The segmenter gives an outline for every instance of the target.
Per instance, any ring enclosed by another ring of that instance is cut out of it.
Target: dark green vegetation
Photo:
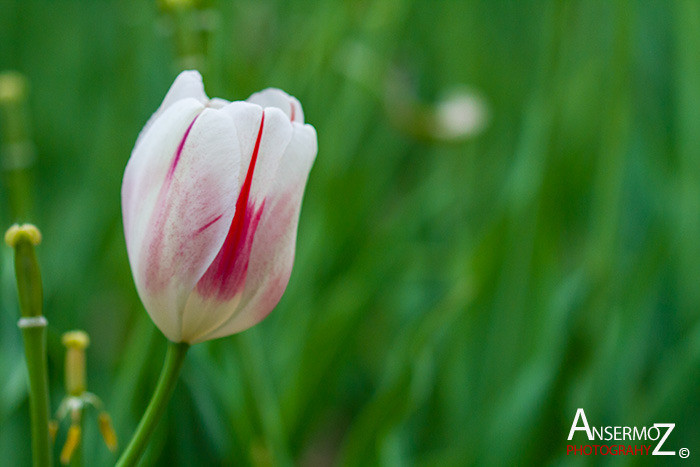
[[[199,19],[210,31],[178,46],[168,31],[191,20],[187,15],[167,16],[149,2],[1,0],[0,5],[0,68],[23,71],[30,82],[29,108],[37,159],[33,169],[34,217],[45,237],[37,252],[43,269],[53,409],[62,396],[62,332],[81,327],[90,334],[88,386],[105,400],[123,447],[134,429],[157,379],[166,345],[139,302],[129,271],[122,231],[119,192],[123,170],[139,130],[162,99],[190,48],[208,51],[202,68],[209,95],[240,99],[266,86],[278,86],[297,96],[319,135],[319,156],[310,177],[301,218],[295,268],[285,296],[270,317],[247,333],[192,347],[165,418],[147,455],[158,465],[266,464],[429,465],[576,463],[565,455],[569,428],[577,407],[583,407],[592,425],[650,426],[655,422],[676,422],[668,449],[691,448],[691,459],[700,453],[700,352],[700,2],[557,2],[392,0],[311,2],[242,0],[213,2]],[[0,451],[3,465],[27,465],[29,452],[28,407],[10,249],[3,248],[0,330]],[[486,97],[491,119],[483,134],[459,143],[432,140],[406,107],[433,104],[454,85],[467,85]],[[91,414],[86,419],[85,458],[89,466],[110,463]],[[0,216],[3,231],[11,222],[7,185],[3,182]]]

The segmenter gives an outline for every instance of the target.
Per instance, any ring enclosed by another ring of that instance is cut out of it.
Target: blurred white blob
[[[432,115],[429,121],[432,128],[432,136],[438,139],[448,141],[462,140],[477,135],[485,128],[488,121],[488,109],[485,101],[481,96],[467,88],[454,88],[446,93],[443,98],[436,103],[432,110]]]
[[[482,94],[464,84],[453,85],[438,92],[439,99],[429,101],[421,97],[419,89],[420,76],[408,69],[393,62],[379,51],[362,41],[348,41],[340,47],[334,59],[334,69],[351,85],[377,99],[381,102],[389,120],[398,130],[415,138],[443,142],[460,142],[477,136],[488,126],[490,114],[488,104]]]

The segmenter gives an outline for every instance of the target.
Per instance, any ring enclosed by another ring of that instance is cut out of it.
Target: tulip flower
[[[125,171],[122,187],[122,209],[128,255],[137,291],[152,320],[169,340],[176,343],[192,344],[240,332],[261,321],[278,303],[287,285],[292,269],[298,221],[305,184],[317,152],[316,131],[305,123],[300,101],[277,89],[268,89],[252,95],[245,102],[206,97],[200,74],[195,71],[185,71],[178,76],[158,109],[140,133]]]

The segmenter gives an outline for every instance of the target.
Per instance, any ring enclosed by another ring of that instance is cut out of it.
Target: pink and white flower
[[[317,152],[316,130],[304,122],[303,111],[298,100],[277,89],[267,89],[249,97],[247,101],[229,101],[206,97],[200,73],[186,70],[177,77],[161,105],[140,133],[125,171],[122,187],[122,209],[128,255],[138,293],[149,315],[167,338],[174,342],[196,343],[240,332],[261,321],[278,303],[287,285],[292,268],[299,215],[305,184]]]

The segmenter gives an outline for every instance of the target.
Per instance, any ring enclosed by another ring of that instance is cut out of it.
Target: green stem
[[[40,240],[40,233],[34,226],[26,225],[11,228],[5,238],[7,243],[15,249],[15,269],[21,318],[18,324],[22,332],[29,383],[29,388],[33,466],[38,467],[52,466],[51,447],[49,432],[49,401],[46,344],[46,320],[42,315],[43,295],[40,270],[34,247]]]
[[[165,361],[157,385],[150,402],[132,438],[116,465],[118,467],[135,466],[148,445],[149,440],[168,403],[173,391],[189,345],[185,343],[177,343],[169,342]]]
[[[29,378],[31,426],[33,462],[34,467],[52,466],[52,459],[50,455],[49,418],[49,405],[46,348],[46,323],[42,325],[22,328],[27,369]]]

